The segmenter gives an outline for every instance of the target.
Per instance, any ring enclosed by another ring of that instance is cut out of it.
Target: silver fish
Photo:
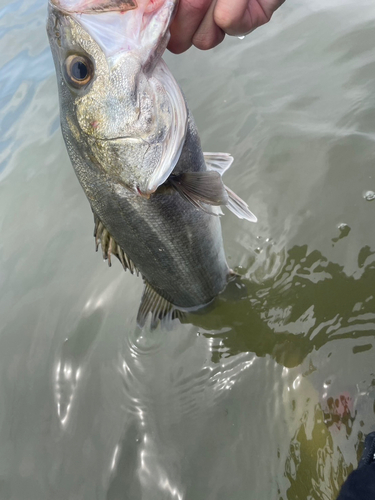
[[[96,246],[101,245],[104,258],[111,262],[111,255],[118,257],[124,268],[141,274],[146,284],[137,319],[142,327],[151,312],[151,326],[155,327],[160,320],[170,320],[183,311],[204,306],[223,290],[233,272],[228,267],[224,254],[219,215],[224,204],[239,217],[256,223],[256,218],[241,199],[223,184],[221,176],[234,160],[230,155],[223,153],[203,153],[194,121],[180,89],[162,58],[169,39],[169,26],[177,6],[178,0],[50,0],[47,29],[57,74],[62,132],[73,167],[94,213]]]

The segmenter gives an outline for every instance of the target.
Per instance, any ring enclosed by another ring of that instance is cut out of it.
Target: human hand
[[[258,27],[268,22],[274,11],[286,0],[180,0],[179,6],[171,27],[171,37],[168,47],[173,53],[182,53],[194,44],[198,49],[206,50],[212,48],[221,43],[226,34],[236,36],[246,35]]]

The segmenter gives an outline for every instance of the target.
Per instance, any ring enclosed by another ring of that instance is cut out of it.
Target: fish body
[[[232,274],[225,259],[218,208],[219,204],[225,204],[239,215],[250,220],[256,220],[244,203],[222,184],[221,173],[231,165],[232,158],[225,154],[203,154],[195,123],[181,91],[161,57],[169,38],[169,25],[176,7],[176,0],[52,0],[49,5],[47,29],[55,64],[59,90],[61,126],[68,152],[77,176],[94,212],[96,241],[101,243],[104,257],[110,261],[112,255],[117,255],[125,268],[141,273],[147,284],[138,316],[138,323],[142,326],[151,311],[153,325],[165,317],[173,317],[175,311],[204,306],[223,290]]]

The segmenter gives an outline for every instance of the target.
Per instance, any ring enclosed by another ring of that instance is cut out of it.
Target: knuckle
[[[209,5],[209,0],[185,0],[185,8],[187,12],[191,14],[198,13],[202,13],[202,11],[206,11]]]
[[[240,34],[243,28],[242,23],[243,25],[242,19],[238,19],[221,11],[219,11],[214,13],[214,19],[217,26],[230,35]]]
[[[214,47],[215,45],[213,44],[211,39],[205,36],[198,33],[199,34],[194,35],[193,40],[193,45],[199,49],[202,50],[208,50]]]
[[[171,41],[168,45],[168,50],[173,53],[176,54],[180,54],[188,50],[192,45],[193,44],[189,41],[190,42],[177,42],[173,40],[171,40]]]
[[[218,29],[217,29],[209,34],[197,32],[193,38],[193,45],[201,50],[208,50],[216,46],[222,42],[225,36],[225,33]]]

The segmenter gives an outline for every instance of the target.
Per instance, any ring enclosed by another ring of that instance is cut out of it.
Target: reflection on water
[[[217,300],[216,309],[210,314],[197,317],[190,316],[188,320],[208,331],[203,334],[216,340],[224,349],[215,350],[215,354],[226,356],[248,351],[254,352],[259,356],[271,355],[280,363],[288,367],[300,365],[308,354],[333,340],[368,337],[372,340],[375,328],[375,296],[373,285],[375,278],[375,253],[367,246],[362,248],[358,255],[358,271],[355,275],[347,276],[342,266],[328,261],[319,251],[308,251],[307,246],[295,247],[288,252],[285,262],[276,278],[262,285],[256,284],[243,278],[239,284],[234,285]],[[233,289],[234,298],[229,297]],[[221,329],[216,333],[211,333],[216,329]]]
[[[87,316],[83,316],[80,320],[74,333],[65,340],[57,363],[56,372],[56,384],[55,393],[58,417],[62,425],[66,425],[68,418],[72,403],[85,362],[94,341],[101,327],[103,312],[97,309]]]
[[[309,408],[303,416],[300,428],[295,433],[290,444],[290,451],[285,464],[285,474],[291,484],[287,492],[287,500],[296,500],[302,498],[316,498],[328,500],[338,495],[341,485],[353,468],[346,465],[343,455],[339,447],[335,447],[332,437],[324,422],[322,409],[319,404]]]

